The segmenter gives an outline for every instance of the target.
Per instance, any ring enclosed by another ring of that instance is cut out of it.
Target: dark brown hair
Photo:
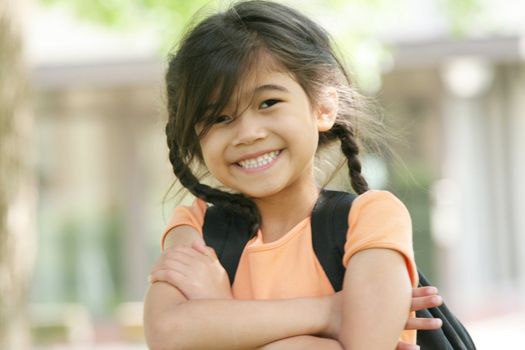
[[[350,80],[349,75],[335,53],[328,35],[324,29],[299,12],[284,5],[268,1],[253,0],[236,3],[225,11],[208,17],[199,23],[184,36],[176,53],[170,57],[166,76],[168,111],[169,118],[166,128],[169,158],[176,176],[182,185],[197,197],[215,205],[221,205],[242,215],[250,220],[253,235],[259,226],[260,218],[257,208],[253,202],[242,194],[232,194],[201,183],[192,171],[192,164],[203,162],[199,139],[215,121],[214,116],[218,116],[228,103],[239,82],[263,54],[268,55],[292,75],[304,90],[313,105],[318,101],[322,88],[328,86],[336,88],[339,103],[336,121],[331,130],[319,134],[319,148],[339,140],[342,152],[347,161],[352,187],[359,194],[368,190],[368,185],[361,173],[358,142],[355,133],[355,126],[362,109],[362,103]],[[207,110],[213,98],[213,111]],[[198,124],[202,126],[198,134],[195,128]]]

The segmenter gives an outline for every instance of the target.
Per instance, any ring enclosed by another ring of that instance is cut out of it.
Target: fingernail
[[[151,275],[148,275],[147,280],[149,281],[147,282],[151,284],[153,279]]]

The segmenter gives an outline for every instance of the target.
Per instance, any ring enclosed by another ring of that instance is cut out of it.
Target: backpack
[[[342,264],[342,260],[348,227],[347,220],[352,203],[356,196],[346,192],[322,190],[312,212],[311,219],[312,242],[315,253],[329,280],[336,292],[342,290],[342,286],[345,268]],[[203,233],[206,244],[214,249],[221,263],[227,272],[231,283],[233,283],[239,260],[246,244],[251,238],[247,221],[239,215],[218,206],[212,206],[207,209],[204,220]],[[422,318],[440,318],[443,324],[440,330],[417,330],[417,344],[424,350],[476,350],[475,346],[470,336],[465,328],[443,303],[440,307],[421,310],[416,312],[416,316]],[[431,285],[423,274],[419,270],[419,287]]]

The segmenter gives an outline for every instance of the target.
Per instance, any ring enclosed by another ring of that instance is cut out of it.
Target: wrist
[[[319,301],[320,303],[318,317],[320,324],[319,332],[316,334],[322,337],[327,338],[338,340],[338,336],[340,327],[340,319],[341,313],[340,306],[340,295],[336,294],[328,296],[321,297]]]
[[[316,303],[314,315],[315,315],[315,321],[317,322],[314,326],[316,331],[311,334],[316,335],[323,337],[334,338],[331,334],[332,323],[331,322],[331,307],[332,309],[331,297],[327,296],[316,298]]]

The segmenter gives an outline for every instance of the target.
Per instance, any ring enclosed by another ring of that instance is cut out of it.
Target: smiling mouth
[[[270,163],[276,159],[279,155],[282,152],[279,150],[277,151],[272,151],[257,157],[240,161],[237,164],[241,167],[245,169],[253,169],[262,167]]]

